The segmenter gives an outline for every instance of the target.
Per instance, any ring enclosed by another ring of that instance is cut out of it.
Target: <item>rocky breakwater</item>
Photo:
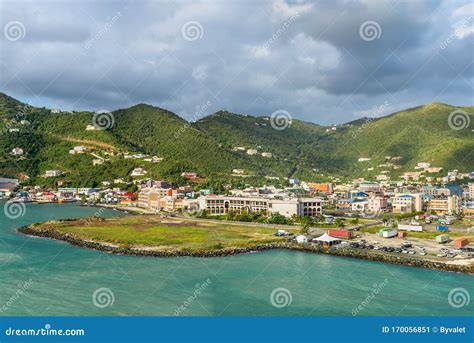
[[[156,250],[152,247],[126,246],[88,240],[44,226],[40,226],[33,224],[18,228],[18,231],[25,234],[35,236],[61,240],[77,246],[112,253],[125,255],[138,256],[173,257],[220,257],[251,252],[261,251],[273,249],[284,249],[332,255],[335,256],[355,258],[373,261],[440,270],[455,272],[470,273],[474,273],[474,265],[450,264],[440,261],[434,261],[428,258],[401,256],[388,253],[371,251],[349,248],[350,247],[340,248],[335,247],[327,248],[312,244],[297,244],[293,242],[287,241],[259,244],[247,247],[231,247],[219,249],[207,250],[188,250],[184,249],[174,250]]]

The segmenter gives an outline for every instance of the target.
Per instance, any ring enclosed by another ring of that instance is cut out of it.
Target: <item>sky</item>
[[[343,123],[363,117],[375,117],[432,102],[442,102],[455,105],[473,105],[474,41],[474,4],[470,1],[315,1],[293,0],[135,1],[0,1],[0,91],[35,106],[73,110],[111,111],[144,102],[167,109],[191,121],[220,110],[241,114],[270,115],[277,111],[286,111],[294,118],[325,125]]]

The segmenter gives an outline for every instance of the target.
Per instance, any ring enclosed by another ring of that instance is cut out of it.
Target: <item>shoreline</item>
[[[17,231],[23,234],[31,236],[53,239],[66,242],[79,247],[120,255],[137,256],[164,257],[223,257],[246,253],[277,249],[281,249],[330,255],[342,257],[362,259],[371,261],[423,268],[470,274],[474,274],[474,265],[466,265],[454,264],[430,260],[430,259],[393,255],[384,253],[348,248],[324,248],[319,246],[309,245],[303,245],[290,242],[281,242],[258,244],[250,247],[240,248],[226,248],[215,250],[192,251],[174,250],[153,250],[147,247],[124,247],[97,241],[85,240],[70,234],[60,232],[54,229],[40,229],[34,228],[34,224],[19,227]]]

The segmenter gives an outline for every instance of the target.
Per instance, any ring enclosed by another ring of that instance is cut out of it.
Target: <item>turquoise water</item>
[[[77,206],[73,204],[55,205],[27,204],[24,216],[17,219],[7,219],[3,212],[3,203],[0,204],[0,315],[173,315],[177,313],[181,315],[352,315],[355,308],[360,305],[359,315],[472,315],[474,311],[474,299],[460,308],[449,306],[448,295],[453,288],[462,288],[474,297],[474,276],[400,266],[352,259],[289,251],[271,251],[220,258],[163,258],[120,256],[84,249],[48,239],[29,237],[16,233],[15,228],[29,223],[54,219],[86,217],[94,214],[98,209]],[[271,294],[276,289],[287,289],[274,302],[279,308],[272,305]],[[93,299],[94,291],[104,288],[106,296],[98,297],[95,305]],[[106,211],[102,216],[117,216],[120,212]]]

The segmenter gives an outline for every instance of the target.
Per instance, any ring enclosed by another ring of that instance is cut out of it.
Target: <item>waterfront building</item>
[[[4,178],[0,178],[0,191],[5,192],[10,192],[14,190],[19,184],[19,180],[18,179]]]
[[[137,204],[141,207],[148,208],[159,209],[162,204],[158,201],[162,198],[172,195],[172,189],[166,188],[160,188],[155,187],[151,188],[146,188],[141,190],[138,195],[138,200]]]
[[[202,196],[198,198],[200,210],[207,210],[210,215],[219,215],[226,214],[233,211],[240,213],[260,213],[265,214],[278,213],[287,217],[295,215],[304,216],[317,216],[322,214],[322,199],[316,198],[298,198],[276,199],[261,197],[249,197],[227,196],[207,195],[209,196]]]

